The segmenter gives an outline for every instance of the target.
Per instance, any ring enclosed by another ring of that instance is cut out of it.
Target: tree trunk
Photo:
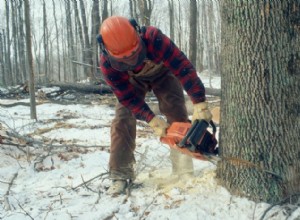
[[[18,47],[19,55],[20,68],[21,82],[25,82],[26,78],[27,78],[26,69],[26,63],[25,44],[25,40],[24,27],[23,22],[24,24],[23,11],[23,0],[19,0],[18,12],[19,22],[18,20],[19,28],[19,34]]]
[[[31,119],[33,119],[37,120],[36,109],[35,93],[34,82],[34,77],[33,58],[32,51],[31,38],[31,34],[30,15],[30,11],[29,0],[24,0],[25,21],[26,31],[26,43],[27,53],[29,68],[29,83],[30,101],[30,105]]]
[[[0,68],[1,66],[0,71],[0,85],[2,86],[6,86],[5,77],[5,55],[4,44],[4,40],[2,40],[6,37],[1,33],[0,34]]]
[[[103,0],[103,4],[102,17],[102,23],[107,17],[108,19],[108,4],[107,0]]]
[[[100,15],[99,8],[99,0],[95,0],[93,1],[92,12],[92,20],[91,37],[92,35],[91,45],[93,54],[92,70],[92,75],[93,77],[91,79],[92,81],[96,81],[95,76],[96,72],[97,74],[98,68],[97,70],[98,64],[99,52],[98,47],[99,49],[96,37],[98,35],[99,31],[100,22],[100,18],[99,13]]]
[[[214,63],[214,67],[216,75],[220,75],[220,46],[221,40],[220,32],[221,28],[220,23],[220,10],[219,3],[216,1],[214,1],[213,5],[214,19],[214,28],[213,32],[214,36],[214,42],[213,40],[214,45],[213,56]]]
[[[11,58],[13,63],[12,70],[12,83],[15,84],[20,83],[19,79],[20,79],[19,73],[18,56],[18,45],[17,41],[18,37],[17,27],[17,23],[16,21],[17,17],[16,2],[12,0],[11,1],[11,18],[12,36],[12,41],[13,57]]]
[[[196,68],[197,49],[197,1],[195,0],[190,0],[190,13],[189,24],[190,28],[189,45],[189,58],[191,62],[194,66]]]
[[[170,31],[170,40],[171,38],[174,42],[174,4],[173,0],[168,0],[169,15],[170,19],[170,27],[169,25]]]
[[[197,34],[197,39],[198,37],[197,44],[197,69],[200,73],[201,72],[204,70],[203,62],[204,58],[204,32],[206,31],[203,26],[203,8],[202,6],[204,3],[200,1],[198,3],[198,21],[197,21],[199,26]]]
[[[92,66],[93,66],[93,52],[92,50],[90,41],[89,36],[87,22],[85,8],[83,0],[79,0],[80,5],[81,17],[83,27],[84,41],[85,42],[84,57],[85,57],[84,62]],[[93,69],[92,67],[88,69],[86,75],[87,75],[92,79],[94,78]]]
[[[141,25],[149,26],[150,24],[151,16],[153,8],[153,2],[150,0],[138,0],[139,12],[140,10]]]
[[[210,74],[214,68],[213,55],[214,40],[213,33],[214,17],[213,6],[212,2],[209,2],[205,4],[205,9],[207,18],[206,23],[207,21],[207,31],[206,29],[207,35],[207,52],[206,50],[207,56],[207,69],[210,70]]]
[[[44,80],[49,81],[48,70],[48,61],[49,57],[48,50],[48,33],[47,20],[46,5],[45,0],[43,0],[43,36],[44,34],[43,38],[44,56]]]
[[[263,201],[273,203],[280,201],[287,196],[300,191],[300,144],[299,140],[300,128],[300,45],[300,4],[298,0],[273,1],[262,1],[258,0],[248,1],[225,0],[221,2],[222,16],[222,69],[221,128],[220,147],[222,160],[217,168],[217,175],[223,185],[231,192],[239,195],[246,196],[255,201]]]
[[[58,80],[61,81],[61,77],[60,60],[60,51],[59,34],[57,21],[56,12],[56,7],[54,1],[55,0],[52,0],[53,6],[53,15],[55,24],[56,38],[57,55],[57,63],[58,69],[57,73],[58,77]]]
[[[182,18],[181,11],[182,11],[181,8],[181,4],[180,0],[178,0],[178,41],[177,39],[179,48],[182,48],[182,25],[181,16]]]
[[[6,14],[6,75],[5,73],[7,85],[12,85],[12,69],[11,60],[10,43],[11,45],[10,36],[10,28],[9,21],[10,16],[9,9],[9,0],[5,0]]]
[[[73,28],[71,14],[71,7],[70,0],[65,0],[66,16],[66,24],[67,36],[68,54],[68,63],[70,67],[71,75],[70,73],[71,78],[69,79],[73,82],[76,82],[78,79],[76,66],[70,61],[74,60],[78,60],[76,58],[74,42]]]
[[[134,11],[133,4],[133,0],[129,0],[129,4],[130,16],[132,18],[134,18]],[[102,22],[104,20],[102,17]]]
[[[79,59],[83,62],[86,62],[85,49],[83,33],[81,21],[79,16],[79,12],[77,2],[77,0],[75,1],[73,0],[74,12],[76,29],[77,35],[79,36],[80,46],[80,53],[78,49],[77,51],[82,55],[80,57],[78,53],[78,56],[76,56],[81,58]],[[82,70],[83,70],[84,78],[86,78],[89,76],[90,68],[85,66],[84,66]],[[76,39],[78,39],[77,37]],[[82,72],[81,70],[80,72]]]
[[[80,41],[81,49],[83,52],[84,48],[84,44],[83,33],[81,22],[79,16],[79,12],[77,4],[77,1],[73,1],[75,18],[76,22],[78,25],[78,34]]]

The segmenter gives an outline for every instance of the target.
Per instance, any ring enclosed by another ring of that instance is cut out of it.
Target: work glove
[[[166,136],[166,130],[169,126],[169,124],[162,118],[158,116],[156,116],[148,123],[150,127],[154,130],[154,132],[157,136],[162,137]]]
[[[192,122],[193,122],[198,119],[200,120],[203,119],[207,121],[208,122],[210,122],[212,118],[212,114],[211,113],[208,109],[208,103],[206,102],[199,102],[201,103],[194,104],[193,109],[194,107],[194,110],[192,118]]]

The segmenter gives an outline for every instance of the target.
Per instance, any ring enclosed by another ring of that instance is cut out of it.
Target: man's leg
[[[113,183],[109,190],[108,194],[116,195],[122,193],[126,187],[127,180],[131,181],[135,179],[135,175],[134,168],[135,161],[134,152],[136,144],[135,142],[136,136],[136,120],[135,116],[131,112],[131,111],[118,102],[116,106],[115,113],[115,117],[112,122],[111,127],[111,138],[110,157],[109,164],[110,178],[112,179]],[[136,89],[138,95],[143,99],[144,99],[149,87],[145,84],[136,80],[131,78],[130,81]]]
[[[111,179],[134,179],[134,173],[133,166],[135,162],[134,153],[135,148],[136,126],[136,119],[128,109],[119,103],[117,103],[115,113],[116,113],[115,117],[112,122],[111,127],[111,139],[110,156],[109,165],[110,175]]]
[[[136,127],[136,119],[129,110],[119,103],[117,103],[116,108],[116,113],[115,117],[112,122],[111,127],[111,141],[110,154],[109,165],[110,179],[112,180],[112,184],[108,190],[108,194],[115,196],[120,194],[124,192],[127,186],[128,182],[134,179],[134,165],[135,161],[134,154],[135,147]]]
[[[185,105],[185,101],[183,92],[182,87],[178,79],[170,72],[168,72],[160,79],[153,82],[152,87],[153,91],[157,97],[159,102],[159,106],[161,113],[165,115],[167,118],[168,123],[177,122],[184,122],[188,121],[188,115],[187,110]],[[193,174],[193,165],[192,158],[179,152],[175,150],[171,149],[170,156],[172,163],[173,174],[179,175],[184,174]]]

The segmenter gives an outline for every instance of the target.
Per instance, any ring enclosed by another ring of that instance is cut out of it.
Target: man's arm
[[[105,80],[110,87],[120,103],[129,109],[130,109],[137,119],[142,120],[148,122],[152,120],[155,115],[143,99],[139,98],[136,94],[136,91],[132,84],[129,81],[129,76],[127,72],[121,72],[116,70],[111,67],[109,62],[107,58],[103,55],[101,55],[100,60],[100,67],[105,79]]]

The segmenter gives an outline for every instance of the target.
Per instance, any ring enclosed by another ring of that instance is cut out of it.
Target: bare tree
[[[198,20],[198,24],[199,26],[197,34],[197,39],[198,37],[197,44],[197,69],[200,73],[201,72],[204,70],[204,34],[206,30],[204,29],[203,22],[203,18],[205,15],[204,9],[203,8],[203,4],[205,4],[201,1],[199,1],[198,4],[198,17],[197,15]]]
[[[66,19],[66,23],[67,39],[67,44],[68,46],[67,51],[68,55],[68,59],[67,61],[70,67],[71,74],[70,75],[70,81],[75,81],[75,83],[78,79],[77,70],[75,64],[71,61],[76,60],[75,46],[74,42],[73,25],[73,24],[71,16],[71,7],[70,0],[65,0]]]
[[[87,21],[85,9],[85,6],[83,0],[79,0],[80,6],[81,15],[81,19],[83,27],[83,31],[84,41],[85,45],[83,53],[84,61],[83,59],[84,63],[85,63],[91,66],[91,67],[86,68],[85,71],[87,71],[86,75],[87,75],[92,79],[94,78],[93,69],[93,53],[89,37]]]
[[[98,45],[96,37],[98,35],[99,31],[100,22],[99,9],[99,0],[93,0],[92,13],[92,20],[91,37],[93,61],[92,63],[93,69],[92,67],[93,75],[96,74],[97,70],[98,62],[99,51],[98,50]],[[91,77],[93,78],[91,79],[95,79],[95,77]]]
[[[103,4],[102,17],[102,23],[107,17],[108,19],[108,4],[107,0],[103,0]]]
[[[169,15],[170,21],[170,26],[169,24],[170,32],[170,37],[173,41],[174,39],[174,13],[175,15],[174,8],[174,4],[173,0],[168,0]]]
[[[23,0],[19,0],[18,13],[19,34],[18,43],[18,49],[19,55],[18,53],[19,61],[19,66],[20,66],[19,70],[20,74],[20,80],[21,82],[25,82],[26,78],[28,77],[26,69],[26,59],[25,46],[25,42],[24,23],[23,4]]]
[[[12,43],[13,57],[11,58],[13,63],[12,68],[12,76],[13,84],[18,83],[20,78],[18,72],[19,74],[18,55],[18,47],[17,42],[18,36],[17,27],[17,23],[16,21],[17,17],[16,2],[13,0],[11,0],[11,18],[12,36]]]
[[[140,13],[140,17],[142,19],[140,21],[141,25],[144,25],[149,26],[150,24],[151,16],[153,8],[153,1],[151,0],[138,0],[138,4]]]
[[[4,40],[5,36],[3,36],[3,33],[0,33],[0,72],[1,70],[0,79],[0,83],[1,81],[0,85],[5,86],[6,86],[5,75],[5,45]]]
[[[44,74],[44,79],[46,82],[49,81],[49,69],[48,65],[49,61],[49,53],[48,49],[49,41],[48,27],[47,20],[47,15],[46,4],[45,0],[43,0],[43,38],[44,56],[44,66],[43,71],[44,69],[43,76]]]
[[[81,21],[79,17],[79,13],[77,3],[77,1],[73,1],[75,18],[76,24],[78,25],[78,29],[76,30],[78,30],[77,34],[78,34],[80,40],[81,50],[82,51],[84,51],[84,42],[83,33]]]
[[[85,47],[83,33],[82,26],[79,14],[79,12],[77,4],[77,0],[73,0],[74,11],[75,17],[75,21],[77,36],[79,37],[80,47],[80,52],[82,56],[82,61],[84,64],[85,60],[84,55],[85,55],[84,50],[85,52]],[[89,67],[85,66],[84,65],[84,69],[83,67],[85,77],[89,76],[87,74],[89,71]]]
[[[139,14],[138,16],[137,7],[137,1],[139,0],[129,0],[130,14],[131,18],[133,18],[139,23],[140,23]]]
[[[182,21],[181,16],[182,18],[181,11],[182,11],[181,8],[181,4],[180,0],[178,0],[178,11],[177,9],[178,15],[178,33],[177,31],[178,35],[177,33],[178,37],[178,41],[177,39],[178,45],[181,49],[182,47]]]
[[[189,44],[189,58],[192,63],[195,67],[196,68],[197,49],[197,10],[197,1],[195,0],[190,0],[190,14],[189,25],[190,29]]]
[[[33,56],[32,54],[31,35],[30,13],[30,11],[29,0],[24,0],[24,10],[25,16],[26,36],[26,44],[29,70],[30,74],[29,75],[29,83],[30,101],[30,105],[31,119],[33,119],[37,120],[36,109],[35,93],[34,78]]]
[[[56,7],[54,1],[55,0],[52,0],[53,10],[53,14],[55,26],[56,35],[55,40],[56,38],[57,55],[57,59],[58,73],[57,71],[58,76],[58,80],[61,81],[61,77],[60,60],[60,51],[59,34],[58,23],[56,13]],[[53,51],[52,52],[53,54]]]
[[[49,81],[48,71],[49,55],[48,49],[49,45],[48,38],[49,38],[48,33],[47,19],[46,4],[45,0],[43,0],[43,40],[44,58],[44,71],[43,75],[46,76],[43,78],[47,81],[45,82]]]
[[[10,56],[11,58],[10,46],[11,42],[10,37],[10,20],[9,5],[9,1],[7,0],[5,0],[6,16],[6,72],[5,77],[6,75],[6,80],[5,80],[8,85],[12,85],[13,84],[12,75],[12,68],[11,61]]]

